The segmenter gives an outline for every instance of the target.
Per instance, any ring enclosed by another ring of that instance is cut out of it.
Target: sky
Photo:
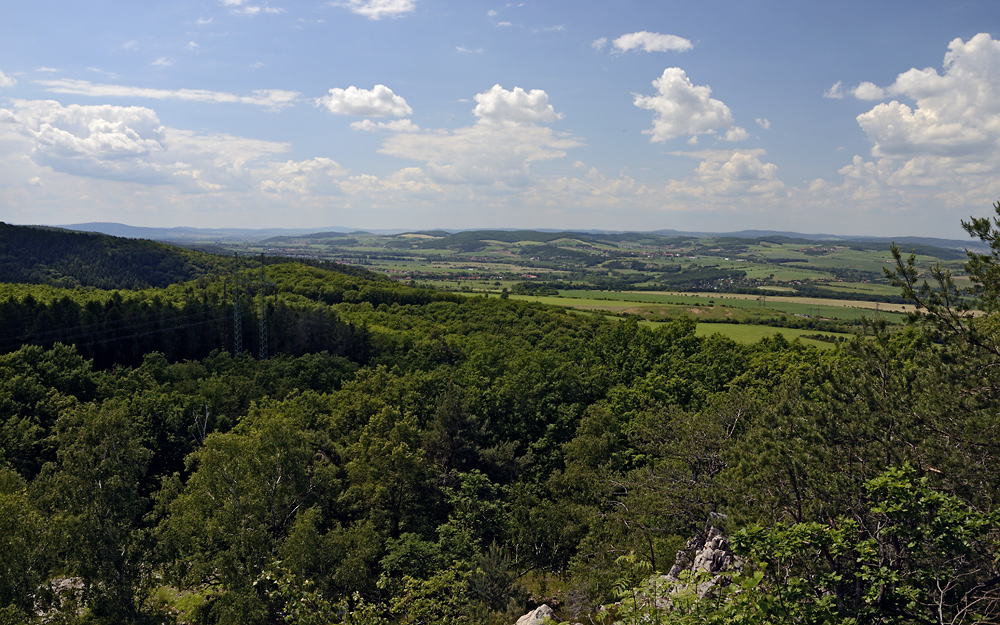
[[[175,0],[160,2],[110,0],[4,1],[0,26],[0,221],[52,225],[100,221],[159,227],[423,229],[530,228],[728,232],[749,229],[852,235],[965,237],[960,220],[991,214],[1000,194],[1000,3],[996,0],[938,0],[805,2],[790,0],[542,0],[505,3],[462,0]]]

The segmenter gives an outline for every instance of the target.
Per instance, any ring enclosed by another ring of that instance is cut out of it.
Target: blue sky
[[[767,228],[811,233],[943,236],[964,239],[960,219],[989,213],[1000,194],[1000,4],[996,0],[875,2],[551,0],[508,3],[430,0],[176,0],[168,3],[36,0],[6,4],[0,31],[0,219],[21,225],[112,221],[141,226],[423,228],[536,228],[725,231]]]

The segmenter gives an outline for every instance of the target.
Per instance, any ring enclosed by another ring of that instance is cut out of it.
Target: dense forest
[[[1000,372],[1000,217],[964,224],[991,252],[970,254],[966,267],[972,286],[959,286],[940,268],[925,276],[897,250],[893,281],[920,310],[905,328],[891,328],[874,316],[856,339],[824,352],[780,337],[743,345],[717,335],[698,338],[692,318],[657,324],[585,315],[506,298],[461,295],[405,286],[341,265],[275,261],[261,268],[169,247],[87,235],[91,252],[72,253],[67,233],[3,226],[0,297],[0,623],[398,624],[434,623],[507,624],[544,601],[566,622],[591,623],[974,623],[1000,619]],[[663,576],[690,552],[691,538],[722,531],[735,554],[734,566],[710,579],[698,572]]]

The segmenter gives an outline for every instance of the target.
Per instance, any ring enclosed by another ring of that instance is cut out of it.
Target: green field
[[[821,334],[835,338],[849,339],[852,335],[844,333],[818,332],[811,330],[803,330],[791,328],[776,328],[765,326],[742,324],[698,323],[695,335],[702,336],[708,336],[714,334],[719,334],[740,343],[753,343],[765,337],[769,337],[781,334],[790,341],[798,340],[805,344],[812,345],[822,349],[831,349],[835,343],[806,338],[807,335]]]
[[[782,296],[768,297],[762,300],[756,297],[737,294],[720,294],[716,295],[681,293],[647,292],[603,292],[568,290],[561,291],[559,296],[516,296],[521,298],[553,305],[591,310],[601,310],[618,313],[648,314],[673,317],[685,313],[696,316],[741,321],[747,318],[763,318],[778,313],[806,318],[833,319],[852,321],[878,314],[895,323],[903,321],[904,317],[899,311],[903,306],[851,300],[823,300]]]

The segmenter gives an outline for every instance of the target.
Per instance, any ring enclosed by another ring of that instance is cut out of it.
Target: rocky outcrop
[[[678,580],[682,572],[687,571],[694,573],[705,572],[713,575],[730,569],[738,561],[730,547],[729,541],[718,527],[711,525],[704,532],[688,541],[685,549],[678,551],[675,563],[667,576],[673,580]]]
[[[555,623],[556,619],[554,611],[547,604],[543,604],[534,610],[522,616],[517,620],[516,625],[542,625],[550,623]]]
[[[675,563],[666,576],[668,582],[685,584],[686,579],[695,579],[697,584],[695,588],[698,596],[703,597],[721,583],[727,583],[723,572],[741,569],[742,562],[732,551],[728,539],[719,528],[709,524],[704,532],[689,540],[685,548],[677,552]]]

